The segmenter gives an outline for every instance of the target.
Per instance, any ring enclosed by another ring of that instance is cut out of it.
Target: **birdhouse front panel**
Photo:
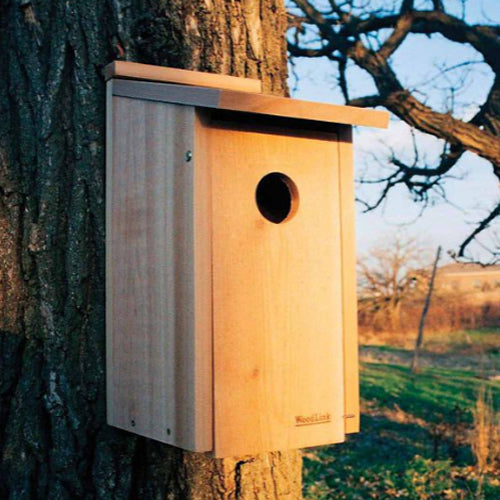
[[[220,456],[302,447],[344,441],[343,330],[338,136],[333,132],[328,133],[289,128],[255,126],[214,119],[206,128],[207,160],[212,172],[212,215],[214,390],[215,454]]]

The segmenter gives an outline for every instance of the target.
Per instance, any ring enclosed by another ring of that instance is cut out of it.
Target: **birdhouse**
[[[222,457],[342,442],[346,433],[357,432],[359,423],[353,172],[351,125],[386,127],[388,119],[385,112],[307,102],[261,94],[259,81],[116,61],[107,68],[107,205],[106,209],[107,415],[109,425],[182,448]]]

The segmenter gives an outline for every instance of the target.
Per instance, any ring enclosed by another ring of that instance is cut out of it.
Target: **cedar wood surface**
[[[108,165],[107,232],[107,332],[108,344],[107,361],[108,421],[111,425],[187,449],[205,451],[212,449],[212,424],[210,251],[205,224],[210,221],[195,214],[195,205],[206,201],[201,191],[207,189],[203,179],[195,179],[195,171],[185,160],[186,152],[194,147],[195,110],[190,107],[113,97],[112,160]],[[200,175],[206,175],[207,169],[199,169]],[[196,186],[198,199],[194,202]]]
[[[342,298],[338,142],[335,134],[268,129],[264,132],[258,128],[233,129],[234,123],[213,123],[207,128],[208,162],[212,166],[214,395],[215,454],[219,457],[319,445],[344,441],[344,415]],[[255,202],[255,188],[263,176],[274,171],[284,173],[296,183],[299,198],[297,211],[291,219],[276,225],[262,217]],[[296,418],[329,414],[328,422],[297,426]]]
[[[174,83],[186,85],[190,85],[220,89],[227,89],[255,93],[260,93],[262,89],[261,81],[257,79],[244,78],[224,75],[157,66],[125,61],[114,61],[105,67],[104,72],[105,79],[118,78]]]
[[[113,83],[113,93],[117,95],[169,102],[250,113],[262,114],[316,121],[387,128],[389,116],[387,112],[348,106],[343,106],[305,101],[283,97],[259,94],[254,80],[237,78],[229,76],[159,67],[121,61],[116,61],[105,68],[105,77]],[[168,81],[173,84],[160,83]]]
[[[186,449],[201,451],[213,450],[217,456],[224,456],[342,441],[344,432],[356,432],[359,428],[353,184],[351,126],[331,126],[340,135],[310,132],[276,130],[210,123],[210,109],[196,111],[189,104],[207,108],[220,108],[221,91],[164,84],[111,80],[108,85],[107,283],[108,423]],[[290,221],[277,225],[265,220],[258,211],[253,198],[258,179],[272,170],[287,173],[295,182],[298,173],[299,211]],[[242,92],[225,93],[225,109],[265,113],[265,100],[258,105]],[[331,422],[295,428],[292,417],[326,412],[331,413]],[[320,217],[304,214],[303,197],[314,201]],[[276,116],[287,116],[299,106],[272,112]],[[185,152],[194,152],[190,168],[186,169]],[[242,206],[237,193],[250,195]],[[320,204],[330,207],[326,218]],[[380,115],[371,120],[383,126]],[[188,106],[167,104],[168,99]],[[215,384],[212,388],[212,354]],[[233,101],[239,95],[249,100]],[[344,352],[345,364],[337,353]],[[297,255],[300,244],[305,250]]]
[[[340,184],[339,188],[341,236],[342,274],[343,331],[344,347],[344,376],[345,398],[345,433],[359,432],[360,421],[359,400],[358,330],[357,305],[355,230],[355,203],[353,157],[352,144],[352,128],[348,126],[339,126],[339,149],[340,171],[339,178]]]
[[[169,102],[200,107],[289,118],[319,122],[338,124],[360,125],[385,128],[388,122],[388,113],[367,109],[310,102],[268,95],[254,94],[243,92],[162,83],[112,79],[113,95],[164,102]]]

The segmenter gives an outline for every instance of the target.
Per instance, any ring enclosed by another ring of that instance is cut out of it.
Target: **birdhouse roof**
[[[105,68],[105,78],[112,81],[112,93],[117,96],[139,98],[149,100],[174,103],[206,108],[319,122],[366,126],[384,128],[388,126],[389,116],[388,112],[361,108],[312,102],[283,97],[261,94],[261,82],[258,80],[206,73],[120,61],[115,61]]]

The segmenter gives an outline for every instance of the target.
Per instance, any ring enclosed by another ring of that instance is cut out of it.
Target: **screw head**
[[[193,155],[192,151],[188,150],[185,155],[185,160],[186,162],[190,162],[192,160],[193,156]]]

